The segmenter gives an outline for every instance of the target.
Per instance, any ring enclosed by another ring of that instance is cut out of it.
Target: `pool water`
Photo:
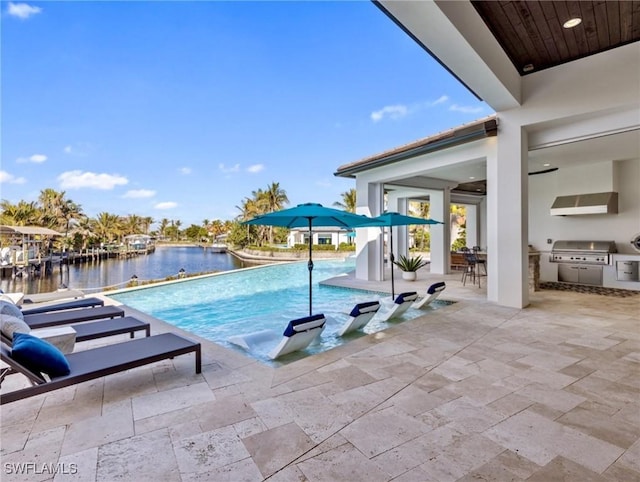
[[[146,287],[109,294],[111,298],[187,331],[232,349],[245,351],[227,341],[229,337],[269,329],[282,333],[290,320],[306,316],[309,312],[309,290],[307,262],[297,262],[239,270],[158,286]],[[319,285],[321,281],[347,273],[356,267],[352,260],[323,260],[314,262],[313,277],[313,314],[323,313],[327,319],[327,324],[319,340],[300,353],[293,353],[279,359],[279,361],[291,360],[330,349],[358,336],[383,330],[395,323],[428,313],[428,309],[436,309],[444,303],[437,300],[429,308],[421,310],[409,309],[402,317],[390,322],[377,321],[376,316],[358,333],[340,337],[335,334],[355,304],[368,301],[379,300],[388,305],[391,301],[390,294]],[[247,354],[264,362],[271,362],[266,355],[272,346],[267,346]],[[379,312],[385,310],[384,303]]]

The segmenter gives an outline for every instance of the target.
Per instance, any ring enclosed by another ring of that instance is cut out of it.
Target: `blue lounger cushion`
[[[377,313],[381,306],[379,301],[370,301],[372,302],[357,303],[349,314],[349,317],[337,332],[339,336],[343,336],[343,335],[359,329],[365,326],[374,316]]]
[[[429,305],[433,301],[442,293],[446,287],[445,282],[438,282],[431,285],[427,290],[427,295],[422,298],[414,303],[413,308],[419,309]]]
[[[39,373],[43,373],[51,377],[64,376],[70,374],[70,365],[62,352],[56,347],[47,341],[26,333],[16,332],[13,337],[13,342],[11,354],[13,358],[33,372]]]

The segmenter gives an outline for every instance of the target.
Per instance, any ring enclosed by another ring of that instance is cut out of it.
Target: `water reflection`
[[[186,275],[217,271],[227,271],[250,266],[227,253],[213,253],[209,250],[197,247],[158,247],[154,253],[127,259],[111,259],[54,268],[53,274],[37,277],[17,277],[12,279],[10,275],[5,275],[0,282],[0,289],[6,292],[38,293],[57,290],[63,284],[70,288],[96,292],[107,287],[123,287],[135,274],[139,282],[164,279],[168,277],[177,277],[180,270],[184,268]]]

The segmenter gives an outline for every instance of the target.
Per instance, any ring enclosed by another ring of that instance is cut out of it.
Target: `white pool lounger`
[[[380,308],[380,301],[372,301],[370,302],[358,303],[349,314],[349,317],[337,332],[340,337],[346,334],[357,330],[365,326],[370,321]]]
[[[413,303],[413,308],[420,309],[426,307],[438,297],[446,287],[445,282],[440,282],[432,284],[428,289],[426,295],[421,299]]]
[[[243,335],[233,336],[227,339],[231,343],[241,347],[248,351],[252,351],[259,345],[275,345],[268,354],[269,358],[274,360],[282,356],[296,351],[305,349],[311,343],[321,334],[325,327],[326,323],[326,317],[322,313],[290,321],[282,335],[278,335],[274,330],[263,330]]]
[[[405,313],[407,309],[409,309],[418,298],[417,292],[405,292],[399,294],[394,301],[392,306],[387,312],[382,314],[382,320],[387,321],[398,317]]]

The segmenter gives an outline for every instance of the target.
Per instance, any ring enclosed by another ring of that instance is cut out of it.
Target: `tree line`
[[[16,226],[33,226],[44,227],[55,230],[64,235],[53,239],[54,249],[67,249],[82,250],[104,244],[120,243],[126,235],[144,234],[156,237],[159,241],[176,242],[209,242],[222,235],[226,235],[229,243],[240,246],[271,244],[285,241],[288,230],[263,226],[248,226],[241,223],[257,216],[282,209],[289,203],[286,192],[276,181],[265,188],[254,191],[236,207],[240,212],[234,220],[204,219],[200,225],[193,224],[183,229],[181,220],[164,218],[156,220],[149,216],[142,216],[131,214],[124,216],[101,211],[96,217],[87,216],[83,211],[81,205],[68,198],[66,192],[48,188],[41,191],[36,201],[29,202],[22,200],[14,204],[6,200],[0,201],[0,224]],[[342,200],[333,205],[355,213],[355,188],[342,194]]]

